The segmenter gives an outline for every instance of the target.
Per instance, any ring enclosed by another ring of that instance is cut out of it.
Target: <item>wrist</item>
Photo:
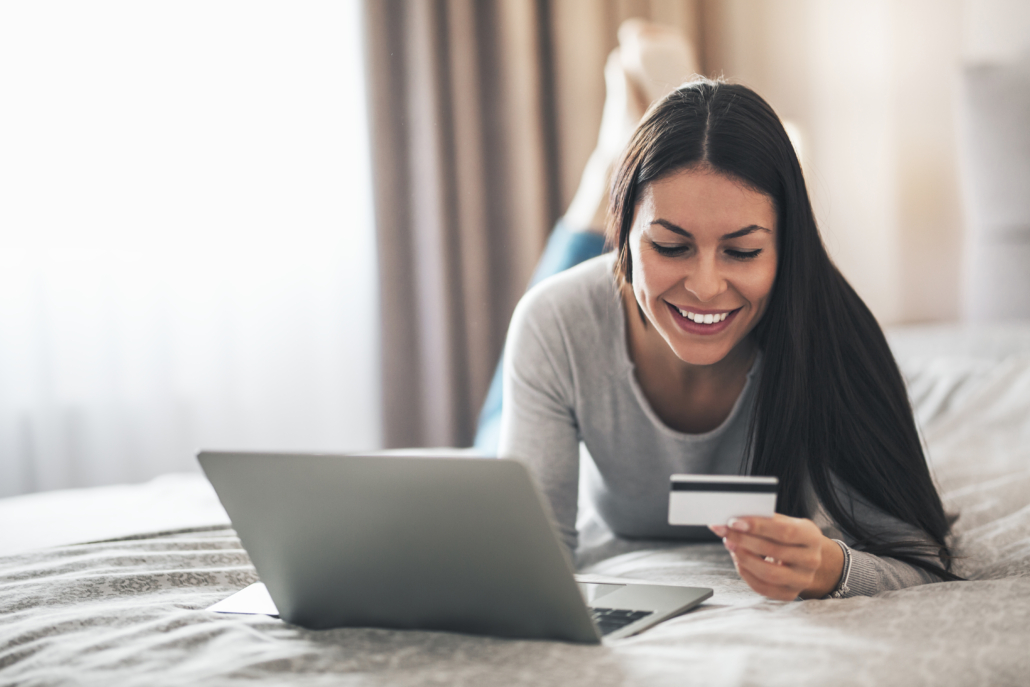
[[[841,547],[836,541],[824,536],[820,544],[821,552],[821,560],[820,565],[815,575],[811,586],[801,592],[800,596],[805,599],[824,598],[836,590],[840,582],[844,569],[845,556]]]

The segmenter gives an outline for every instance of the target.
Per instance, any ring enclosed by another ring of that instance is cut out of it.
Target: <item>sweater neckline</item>
[[[686,443],[699,443],[714,439],[722,435],[736,420],[760,370],[763,354],[760,349],[756,351],[754,359],[746,375],[746,381],[729,414],[717,427],[702,433],[689,433],[676,430],[668,426],[657,414],[643,391],[635,374],[635,364],[629,356],[625,319],[626,315],[624,303],[615,281],[614,274],[610,271],[613,292],[616,302],[615,315],[616,319],[617,351],[620,374],[625,375],[637,401],[643,413],[658,430],[667,436]]]

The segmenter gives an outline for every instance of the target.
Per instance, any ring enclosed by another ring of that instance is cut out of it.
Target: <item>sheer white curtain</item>
[[[0,496],[47,489],[142,480],[164,472],[194,469],[197,448],[301,449],[335,451],[375,448],[380,445],[377,291],[358,1],[215,0],[53,2],[26,0],[0,3]]]

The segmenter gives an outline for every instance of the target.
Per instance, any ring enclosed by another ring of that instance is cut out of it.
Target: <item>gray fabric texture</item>
[[[919,684],[1025,686],[1030,670],[1030,401],[1030,323],[965,329],[920,327],[889,334],[904,374],[947,510],[960,514],[953,536],[957,572],[970,581],[916,586],[869,597],[784,603],[762,599],[737,577],[727,552],[717,543],[656,542],[615,537],[584,503],[579,516],[583,569],[595,582],[614,578],[714,588],[714,597],[697,609],[633,637],[594,647],[551,642],[515,641],[446,633],[356,628],[311,632],[269,617],[217,615],[202,609],[255,580],[255,572],[233,531],[222,525],[87,544],[67,544],[0,555],[0,685],[456,685],[740,687],[754,685],[893,687]],[[99,516],[97,532],[109,532],[108,515],[121,509],[127,521],[136,518],[153,486],[141,485],[138,489],[86,490],[62,505],[58,494],[47,495],[47,506],[64,516],[43,519],[29,497],[6,501],[0,526],[38,532],[40,542],[57,542],[61,520],[75,518],[78,533]],[[219,511],[200,475],[163,481],[161,516],[144,517],[146,527],[174,530],[177,502],[181,521],[194,521],[197,509]]]
[[[744,456],[762,358],[758,356],[748,375],[747,382],[729,416],[718,428],[704,434],[688,434],[669,429],[653,411],[638,383],[627,351],[624,310],[612,272],[614,256],[608,253],[544,281],[524,296],[513,317],[507,345],[500,455],[524,460],[538,481],[551,506],[560,534],[571,552],[579,545],[576,523],[580,496],[580,441],[587,449],[594,469],[585,469],[584,494],[602,520],[617,535],[630,538],[713,539],[705,528],[674,527],[667,523],[670,475],[678,473],[736,475],[745,472]],[[849,581],[850,595],[867,595],[937,580],[927,572],[899,561],[854,551]],[[861,499],[851,497],[845,485],[837,485],[843,501],[870,530],[881,532],[887,540],[928,539],[923,533],[880,512]],[[846,532],[837,533],[809,489],[816,523],[851,546],[855,542]]]

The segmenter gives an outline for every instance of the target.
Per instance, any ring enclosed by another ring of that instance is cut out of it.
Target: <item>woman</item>
[[[696,532],[667,525],[669,475],[679,473],[775,475],[781,480],[776,518],[743,518],[710,528],[725,541],[741,577],[758,593],[778,599],[854,596],[955,577],[948,572],[947,520],[928,470],[900,374],[874,317],[831,263],[819,237],[796,154],[777,116],[761,98],[743,86],[700,80],[682,86],[653,107],[634,134],[612,180],[608,238],[616,250],[549,279],[529,292],[517,308],[508,338],[500,454],[525,459],[544,490],[566,544],[575,551],[579,442],[584,442],[599,470],[590,489],[598,512],[618,536],[647,538],[696,536]]]

